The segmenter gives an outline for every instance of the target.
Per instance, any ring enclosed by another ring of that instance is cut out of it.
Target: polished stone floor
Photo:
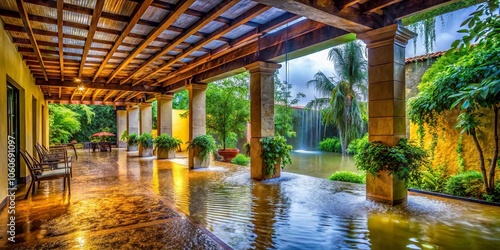
[[[22,186],[17,190],[15,211],[16,225],[15,244],[7,241],[7,208],[1,211],[0,249],[223,249],[228,247],[207,230],[195,223],[186,215],[167,200],[151,189],[150,183],[144,183],[143,179],[124,176],[121,170],[127,167],[127,161],[138,163],[144,161],[132,155],[128,158],[125,152],[99,152],[91,153],[79,151],[79,160],[74,163],[74,173],[71,183],[71,196],[64,192],[61,179],[41,183],[34,196],[24,200],[26,187]],[[144,162],[152,162],[151,157]]]

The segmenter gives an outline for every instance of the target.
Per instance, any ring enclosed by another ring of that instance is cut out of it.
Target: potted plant
[[[256,179],[261,179],[276,178],[280,176],[281,169],[285,167],[285,165],[291,163],[290,153],[292,149],[292,146],[287,144],[286,139],[282,136],[277,136],[273,136],[262,138],[260,141],[262,148],[261,155],[263,162],[264,172],[263,170],[260,177],[254,176],[258,178]]]
[[[122,145],[124,144],[121,142],[125,142],[126,143],[128,139],[128,131],[126,130],[124,130],[121,135],[120,138],[120,139],[117,144],[118,147],[123,147]]]
[[[137,151],[138,149],[138,140],[139,138],[137,134],[133,133],[133,134],[128,135],[126,142],[127,142],[127,150],[130,151]]]
[[[140,135],[138,139],[139,147],[139,156],[144,157],[154,156],[153,155],[153,141],[152,134],[150,133],[144,133]]]
[[[207,105],[206,109],[207,115],[207,127],[209,134],[213,134],[221,144],[218,154],[224,157],[224,162],[230,162],[232,158],[236,157],[239,152],[236,146],[238,140],[247,128],[247,121],[249,120],[248,84],[248,75],[243,74],[227,78],[209,85],[207,91]]]
[[[212,136],[208,135],[202,135],[195,138],[189,143],[188,150],[190,150],[190,154],[193,154],[193,162],[189,163],[190,168],[208,167],[210,160],[210,153],[214,152],[216,149],[215,141]]]
[[[180,139],[171,137],[171,136],[165,133],[164,133],[159,136],[155,138],[153,142],[154,142],[156,148],[157,156],[158,159],[170,159],[175,158],[175,152],[179,149],[180,151],[180,146],[182,142]]]
[[[374,200],[392,204],[397,204],[405,201],[407,196],[406,183],[411,179],[416,179],[420,178],[420,167],[427,163],[427,152],[423,149],[409,142],[406,138],[402,138],[396,146],[387,146],[379,142],[372,142],[365,144],[361,150],[354,157],[358,170],[362,170],[367,172],[366,186],[367,198]]]

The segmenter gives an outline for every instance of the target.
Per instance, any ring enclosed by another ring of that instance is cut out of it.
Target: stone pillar
[[[128,114],[127,110],[122,109],[118,109],[116,112],[117,120],[117,136],[116,134],[117,142],[117,147],[120,148],[124,148],[127,146],[126,142],[121,140],[120,138],[123,131],[127,129],[127,122],[128,124],[127,118]]]
[[[250,74],[250,98],[251,120],[251,136],[250,143],[251,147],[250,151],[251,161],[251,179],[263,180],[280,176],[278,170],[276,175],[271,177],[265,174],[265,167],[261,156],[262,148],[260,142],[261,138],[270,136],[274,136],[274,74],[277,69],[281,67],[279,64],[259,61],[246,66],[246,68]]]
[[[397,144],[401,138],[406,137],[405,74],[405,49],[407,42],[416,34],[396,24],[388,26],[361,34],[357,36],[366,43],[368,50],[368,72],[369,108],[368,112],[369,118],[369,141],[380,141],[389,146],[393,146]],[[380,179],[369,175],[367,177],[367,198],[373,200],[394,204],[400,203],[406,201],[407,193],[404,184],[392,176],[386,176],[382,173]]]
[[[156,99],[157,99],[157,129],[158,133],[156,134],[161,135],[162,133],[166,133],[171,136],[172,136],[172,111],[173,95],[158,95]]]
[[[134,107],[128,107],[127,110],[127,118],[128,116],[127,122],[127,126],[128,134],[139,134],[139,110],[137,106],[132,106]]]
[[[140,134],[147,133],[151,133],[152,131],[152,104],[150,103],[141,103],[139,104],[140,110],[140,125],[139,130]]]
[[[193,84],[188,85],[187,88],[189,92],[189,141],[191,141],[198,136],[206,134],[206,91],[207,85],[202,83],[198,84],[191,83]],[[194,160],[194,154],[193,150],[189,150],[189,154],[188,161],[189,168],[195,168]]]

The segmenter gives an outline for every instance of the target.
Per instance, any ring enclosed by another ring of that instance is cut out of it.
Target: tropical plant
[[[202,135],[195,138],[191,141],[186,143],[190,144],[186,147],[189,149],[195,149],[199,150],[199,155],[203,161],[207,159],[209,155],[217,149],[216,146],[215,141],[211,135]]]
[[[173,137],[166,133],[162,133],[162,134],[154,139],[153,142],[154,143],[156,148],[162,148],[170,151],[171,150],[180,150],[180,147],[182,143],[182,140]]]
[[[354,156],[355,162],[358,170],[366,171],[376,177],[380,171],[389,171],[389,174],[394,175],[400,180],[404,181],[408,184],[408,180],[415,180],[420,179],[420,167],[427,163],[427,152],[423,149],[417,146],[412,143],[408,142],[406,138],[402,138],[396,146],[387,146],[379,142],[371,142],[365,145],[361,151]]]
[[[128,140],[129,134],[128,136],[128,131],[126,130],[124,130],[121,135],[120,138],[121,140],[127,142]]]
[[[207,117],[206,121],[207,129],[209,133],[217,136],[221,143],[224,151],[227,147],[236,147],[237,138],[242,137],[245,130],[247,121],[249,121],[249,102],[248,98],[249,88],[249,77],[248,73],[244,73],[215,82],[209,85],[206,94],[207,98],[206,102],[207,104],[206,109]]]
[[[238,154],[236,157],[231,160],[232,163],[243,166],[247,166],[248,165],[250,161],[250,157],[245,156],[247,155],[242,154]]]
[[[346,182],[363,184],[366,183],[366,173],[360,173],[362,174],[346,171],[339,171],[334,173],[327,179],[335,181],[341,181]]]
[[[174,94],[173,105],[173,109],[185,110],[189,109],[189,94],[188,90],[184,90]]]
[[[49,121],[50,143],[53,144],[64,143],[68,143],[73,137],[74,133],[78,132],[81,128],[81,124],[79,118],[79,114],[68,108],[64,105],[54,104],[49,104]]]
[[[72,136],[78,141],[86,141],[89,139],[89,135],[99,131],[105,131],[108,127],[108,132],[116,134],[117,133],[116,124],[117,126],[116,117],[116,112],[114,106],[106,105],[79,105],[69,104],[65,106],[74,111],[80,115],[79,118],[81,125],[81,129]],[[117,137],[113,137],[110,139],[114,139]]]
[[[138,139],[138,143],[144,148],[152,148],[153,146],[153,138],[151,133],[144,133],[140,135]]]
[[[430,166],[426,166],[426,170],[421,171],[421,179],[416,180],[412,179],[409,184],[412,187],[419,189],[431,191],[436,192],[443,192],[448,179],[448,170],[446,165],[441,165],[436,168]]]
[[[450,177],[446,183],[445,189],[445,193],[457,196],[477,198],[481,198],[483,193],[483,188],[482,182],[483,182],[481,173],[477,171],[466,171]]]
[[[273,136],[262,138],[260,142],[262,146],[262,151],[261,155],[265,166],[265,171],[266,175],[272,175],[276,174],[276,166],[284,168],[286,164],[290,164],[292,162],[290,157],[290,153],[292,149],[292,146],[287,144],[286,140],[283,136],[277,135],[278,136]]]
[[[348,147],[347,149],[347,153],[351,155],[354,155],[362,149],[368,142],[368,134],[366,134],[361,138],[359,138],[352,141],[351,142]]]
[[[330,138],[326,138],[322,140],[319,144],[319,149],[322,151],[333,152],[337,153],[341,153],[341,146],[340,139],[337,137],[334,137]]]
[[[320,71],[314,75],[314,79],[307,82],[307,86],[313,86],[321,96],[314,99],[309,102],[306,107],[322,110],[323,123],[326,125],[334,125],[338,130],[342,150],[342,154],[346,154],[347,147],[351,141],[361,136],[365,126],[359,101],[365,99],[367,91],[367,65],[365,51],[357,42],[352,42],[341,46],[332,48],[329,52],[328,59],[332,61],[334,65],[336,73],[335,77],[328,77]]]
[[[128,146],[137,146],[139,142],[139,136],[137,134],[133,133],[131,134],[129,134],[127,139],[126,141]]]
[[[274,107],[275,113],[274,117],[275,129],[275,134],[283,136],[287,138],[295,137],[296,133],[293,127],[294,110],[291,105],[296,105],[300,100],[306,96],[302,93],[298,92],[294,98],[292,95],[292,84],[285,81],[281,81],[278,77],[278,72],[276,72],[274,79],[275,86],[274,99],[276,103]]]

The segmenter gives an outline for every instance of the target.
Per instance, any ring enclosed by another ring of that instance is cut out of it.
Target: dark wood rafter
[[[118,101],[119,99],[123,98],[131,92],[127,91],[121,91],[123,92],[119,94],[115,97],[114,102]]]
[[[78,77],[79,79],[82,75],[84,68],[86,59],[90,48],[93,41],[93,38],[97,28],[100,16],[101,16],[104,5],[105,0],[97,0],[95,6],[91,20],[91,22],[88,33],[87,34],[87,38],[84,46],[83,53],[81,57],[81,61],[80,68],[78,72]]]
[[[254,7],[234,20],[230,24],[226,24],[210,34],[209,36],[205,37],[185,50],[151,73],[144,77],[138,81],[134,82],[134,84],[137,84],[148,78],[152,75],[156,74],[169,67],[185,56],[195,51],[202,46],[211,42],[217,38],[222,36],[230,32],[239,26],[245,23],[268,10],[272,7],[260,4]]]
[[[166,53],[174,48],[202,28],[218,17],[229,9],[238,2],[235,0],[225,0],[221,3],[208,12],[205,16],[201,18],[192,25],[183,33],[179,35],[170,43],[150,58],[139,67],[133,71],[130,75],[123,80],[124,83],[129,80],[148,66],[153,62],[159,59]]]
[[[135,101],[117,102],[108,101],[104,101],[101,99],[97,99],[93,101],[89,100],[83,100],[85,101],[77,100],[68,100],[68,98],[63,96],[62,98],[57,98],[45,96],[45,98],[49,103],[70,104],[76,104],[97,105],[109,105],[120,106],[135,105],[136,103]]]
[[[129,101],[134,98],[137,97],[137,96],[143,94],[138,92],[137,92],[135,93],[134,93],[128,96],[125,100],[125,102]]]
[[[62,87],[59,87],[58,90],[58,97],[61,98],[62,91]]]
[[[64,66],[63,45],[63,8],[64,0],[57,0],[57,10],[58,30],[58,46],[59,54],[60,68],[61,80],[64,81]]]
[[[122,70],[141,52],[167,28],[172,25],[175,21],[182,13],[186,11],[190,5],[196,1],[194,0],[187,0],[179,3],[175,7],[163,20],[160,25],[151,31],[145,40],[142,41],[123,61],[111,74],[108,79],[108,83]]]
[[[248,43],[254,39],[266,33],[267,32],[275,29],[301,17],[290,13],[286,13],[278,17],[265,24],[246,33],[238,38],[233,40],[226,46],[222,46],[215,50],[211,53],[204,56],[199,57],[186,65],[181,67],[175,71],[175,73],[159,79],[159,83],[160,82],[176,77],[176,76],[210,60],[212,60],[222,56]]]
[[[76,88],[81,86],[85,88],[88,88],[104,90],[113,90],[128,91],[148,93],[161,93],[163,92],[161,87],[156,86],[142,85],[140,86],[122,85],[115,83],[108,83],[102,82],[96,83],[98,82],[83,81],[79,83],[72,81],[67,80],[63,81],[57,81],[53,80],[49,81],[45,81],[38,79],[35,81],[36,85],[45,86],[50,86],[65,87]]]
[[[69,100],[72,101],[74,97],[79,90],[78,87],[74,89]]]
[[[43,59],[40,52],[39,48],[33,33],[32,30],[30,22],[28,18],[28,14],[26,8],[25,8],[23,0],[16,0],[16,3],[19,11],[19,15],[23,23],[24,27],[25,30],[28,36],[31,43],[33,49],[41,67],[44,78],[47,82],[48,78]]]
[[[371,0],[359,5],[361,6],[359,8],[361,12],[362,13],[367,13],[377,11],[382,9],[386,7],[402,1],[403,0]]]
[[[108,93],[107,92],[103,99],[103,103],[104,102],[111,97],[117,92],[120,90],[109,90]]]
[[[146,0],[141,3],[137,5],[132,14],[132,17],[125,28],[123,29],[121,34],[116,40],[113,45],[113,46],[105,58],[102,62],[94,76],[93,81],[95,81],[103,70],[105,66],[122,43],[125,38],[129,35],[133,28],[138,22],[139,21],[141,16],[145,13],[149,6],[153,1],[154,0]]]
[[[360,2],[362,1],[360,0],[340,0],[336,1],[337,3],[337,7],[342,10],[343,9],[347,8],[359,3]]]
[[[90,90],[90,88],[87,88],[83,94],[82,93],[81,101],[83,101]]]
[[[101,89],[95,89],[93,94],[92,95],[91,101],[92,99],[92,101],[96,100],[96,98],[101,91]]]

